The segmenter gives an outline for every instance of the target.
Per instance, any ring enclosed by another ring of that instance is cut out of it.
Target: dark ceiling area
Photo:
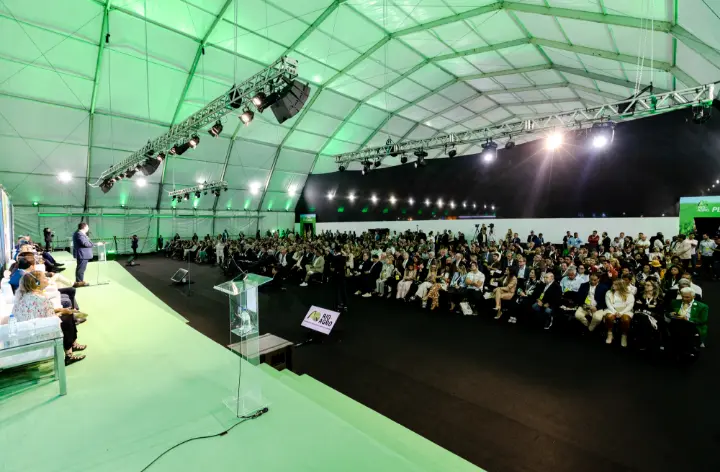
[[[297,213],[316,213],[318,221],[358,221],[441,218],[493,214],[501,218],[527,218],[657,216],[674,214],[680,197],[720,192],[720,186],[710,187],[720,176],[720,113],[717,102],[713,108],[713,118],[705,124],[693,124],[691,111],[687,109],[639,120],[620,123],[616,126],[613,144],[601,151],[591,148],[591,135],[584,131],[565,134],[565,141],[560,149],[548,152],[542,139],[499,151],[494,162],[485,162],[479,154],[428,160],[425,167],[414,168],[412,156],[406,165],[375,168],[367,176],[355,171],[310,175],[297,208]]]

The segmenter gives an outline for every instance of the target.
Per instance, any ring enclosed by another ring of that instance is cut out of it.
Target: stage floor
[[[108,262],[107,267],[111,284],[78,289],[78,301],[90,315],[89,321],[80,327],[79,341],[88,345],[86,360],[67,368],[68,396],[59,397],[57,382],[45,382],[20,392],[11,387],[0,390],[0,472],[63,471],[140,471],[167,448],[190,437],[218,433],[237,421],[221,401],[232,391],[236,377],[238,357],[188,326],[183,318],[157,299],[116,262]],[[271,401],[270,411],[261,417],[238,426],[225,436],[192,442],[172,451],[151,467],[150,471],[244,470],[253,471],[401,471],[419,470],[417,466],[259,369],[253,367],[248,374],[254,381],[262,383],[264,394]],[[98,263],[90,263],[86,279],[93,281]],[[67,264],[68,274],[75,270],[71,262]],[[226,317],[224,310],[215,316]]]

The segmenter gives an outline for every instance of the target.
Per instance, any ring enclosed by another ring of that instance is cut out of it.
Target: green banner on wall
[[[680,202],[679,221],[680,233],[685,234],[692,232],[694,227],[696,218],[720,218],[720,196],[704,196],[702,197],[681,197]]]

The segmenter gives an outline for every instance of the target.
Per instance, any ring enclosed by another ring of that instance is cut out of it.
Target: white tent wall
[[[542,233],[545,241],[560,243],[566,231],[577,232],[584,241],[594,229],[601,233],[606,231],[612,238],[622,232],[629,236],[636,237],[639,231],[651,236],[661,231],[667,239],[679,233],[679,217],[654,217],[652,218],[584,218],[552,219],[490,219],[391,221],[316,223],[316,231],[354,231],[358,234],[369,229],[386,228],[392,231],[401,231],[421,229],[425,232],[451,230],[455,233],[462,232],[468,237],[474,236],[475,224],[495,224],[496,239],[503,238],[508,229],[512,229],[524,241],[531,229],[537,234]]]
[[[218,211],[214,213],[209,210],[162,210],[158,213],[141,210],[130,210],[90,208],[85,214],[81,207],[59,208],[51,208],[20,206],[14,208],[16,235],[30,235],[35,241],[42,242],[43,238],[42,230],[46,227],[51,228],[55,234],[55,247],[69,247],[72,234],[77,228],[77,224],[83,219],[91,226],[92,238],[112,243],[111,249],[115,249],[116,240],[118,254],[126,254],[131,252],[130,237],[135,234],[140,238],[139,252],[151,252],[155,250],[158,235],[162,235],[166,242],[178,233],[183,239],[189,239],[194,233],[202,238],[207,234],[216,235],[227,229],[232,238],[242,233],[253,237],[258,229],[264,234],[267,230],[294,228],[295,213],[291,212],[268,212]]]

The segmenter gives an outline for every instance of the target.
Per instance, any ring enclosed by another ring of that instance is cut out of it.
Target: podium
[[[95,263],[97,267],[96,277],[96,281],[95,285],[106,285],[110,283],[108,275],[107,266],[107,249],[106,251],[107,243],[105,242],[98,242],[93,245],[94,254],[97,258],[97,262]]]
[[[236,278],[213,288],[229,296],[229,348],[238,354],[237,371],[237,385],[232,395],[224,399],[223,403],[239,418],[253,413],[267,406],[269,402],[263,397],[261,387],[257,382],[253,383],[247,376],[243,377],[243,372],[260,363],[259,315],[258,288],[273,279],[255,274],[243,274]]]

